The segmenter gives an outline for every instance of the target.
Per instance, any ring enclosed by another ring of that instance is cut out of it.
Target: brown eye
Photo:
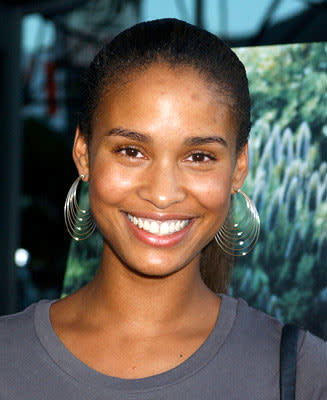
[[[138,152],[139,151],[133,148],[127,148],[125,149],[126,151],[126,155],[129,156],[133,157],[136,156],[136,155]]]
[[[203,160],[205,156],[203,153],[196,153],[191,156],[195,158],[192,159],[196,162],[200,162],[203,161]]]
[[[205,157],[209,158],[209,161],[215,160],[216,159],[212,156],[208,154],[202,152],[198,152],[190,155],[190,158],[191,156],[193,162],[197,163],[201,163],[208,162],[208,160],[205,160]]]
[[[139,149],[129,146],[120,146],[113,151],[116,153],[120,153],[124,156],[131,158],[141,158],[135,156],[139,153],[141,153]],[[123,153],[124,151],[125,153],[125,154]]]

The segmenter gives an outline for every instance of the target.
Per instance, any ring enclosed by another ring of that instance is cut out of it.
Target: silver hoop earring
[[[243,256],[249,253],[255,245],[258,239],[260,231],[260,219],[256,207],[250,198],[239,188],[236,193],[241,194],[245,200],[246,204],[246,210],[239,223],[237,223],[233,220],[235,216],[231,206],[228,212],[226,219],[224,223],[215,235],[216,241],[221,249],[226,253],[233,256]]]
[[[73,239],[77,241],[84,240],[91,236],[95,229],[96,225],[91,213],[89,209],[83,209],[79,207],[76,197],[77,187],[81,179],[86,177],[82,174],[75,180],[71,187],[69,191],[65,202],[64,211],[64,215],[66,227],[70,235]]]

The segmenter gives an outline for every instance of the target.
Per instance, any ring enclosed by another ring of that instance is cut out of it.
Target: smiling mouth
[[[145,244],[152,247],[164,248],[173,247],[183,241],[187,236],[197,218],[192,218],[189,220],[177,220],[175,225],[170,225],[168,224],[171,220],[158,221],[152,220],[148,231],[145,229],[149,226],[144,222],[145,226],[141,227],[144,219],[140,218],[137,218],[130,214],[122,211],[129,230],[136,239]],[[180,226],[181,222],[185,225]]]
[[[178,232],[182,230],[189,225],[194,218],[184,219],[171,219],[159,220],[133,216],[135,215],[125,212],[124,213],[134,226],[138,227],[138,228],[143,230],[154,235],[163,236],[167,236]]]

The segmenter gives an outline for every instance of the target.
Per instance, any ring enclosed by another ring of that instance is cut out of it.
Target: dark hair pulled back
[[[251,105],[247,78],[244,66],[227,44],[213,34],[196,26],[174,18],[165,18],[139,23],[120,33],[103,47],[91,63],[84,82],[82,92],[82,106],[79,118],[79,125],[81,133],[86,136],[89,143],[92,136],[92,123],[95,111],[105,92],[109,91],[112,86],[122,84],[130,73],[142,71],[155,62],[161,62],[168,63],[172,68],[183,67],[194,67],[216,90],[218,96],[223,96],[233,111],[238,122],[238,130],[235,151],[239,152],[247,142],[251,125],[250,120],[250,111]],[[200,272],[204,282],[214,293],[227,293],[230,284],[231,272],[233,265],[233,258],[223,253],[214,239],[202,250],[200,262]]]

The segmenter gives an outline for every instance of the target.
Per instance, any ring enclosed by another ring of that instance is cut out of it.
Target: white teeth
[[[175,223],[173,222],[172,221],[169,225],[169,232],[172,233],[175,231]]]
[[[160,235],[165,235],[169,233],[169,226],[167,222],[164,222],[160,224]]]
[[[160,230],[160,227],[158,223],[154,221],[152,221],[150,225],[150,229],[149,230],[151,233],[158,234]]]
[[[137,218],[129,214],[127,214],[128,217],[134,225],[136,225],[140,228],[149,232],[162,236],[174,233],[184,228],[191,220],[182,220],[166,221],[162,222],[141,218]]]
[[[183,220],[180,225],[180,228],[182,229],[186,226],[186,222],[188,221]]]
[[[147,232],[150,228],[150,224],[148,220],[144,220],[146,221],[143,221],[143,229],[147,230]]]

